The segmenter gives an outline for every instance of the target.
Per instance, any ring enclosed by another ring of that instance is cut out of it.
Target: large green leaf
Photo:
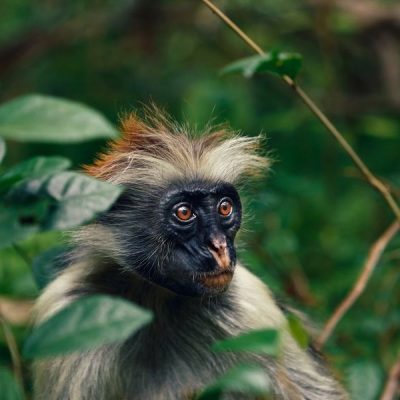
[[[1,137],[0,139],[0,163],[1,163],[5,155],[6,151],[6,146],[5,142]]]
[[[28,358],[37,358],[72,352],[79,350],[87,349],[114,342],[123,341],[152,320],[152,313],[132,303],[122,299],[103,295],[96,295],[77,300],[37,327],[28,338],[23,349],[24,356]]]
[[[263,55],[259,55],[241,59],[228,65],[221,70],[221,74],[236,73],[238,72],[243,74],[247,78],[252,77],[255,73],[264,72],[269,72],[277,74],[280,76],[288,76],[294,79],[297,75],[301,68],[302,63],[302,59],[301,55],[297,53],[277,52],[270,52]]]
[[[349,389],[352,400],[373,400],[377,398],[381,390],[383,383],[383,379],[382,372],[378,365],[369,361],[360,361],[352,364],[348,370],[348,375]]]
[[[117,135],[117,131],[101,114],[85,105],[75,102],[48,96],[33,94],[16,98],[0,106],[0,136],[14,140],[32,142],[43,142],[66,143],[80,142],[97,138],[115,138]]]
[[[52,174],[58,171],[62,171],[67,169],[71,166],[71,162],[67,158],[54,156],[52,157],[37,157],[25,161],[7,170],[4,174],[0,176],[0,192],[9,189],[14,184],[22,180],[30,178],[32,179]]]
[[[21,388],[15,379],[13,375],[6,367],[0,366],[0,387],[1,399],[6,400],[23,400],[24,396]]]
[[[122,192],[122,188],[112,184],[95,179],[79,173],[71,172],[62,172],[51,177],[47,180],[44,186],[47,195],[54,200],[52,209],[44,225],[44,229],[65,229],[77,226],[94,218],[96,214],[107,210],[114,202]]]
[[[257,396],[264,396],[261,398],[266,398],[270,392],[270,382],[266,370],[257,365],[243,364],[232,369],[209,386],[198,396],[198,400],[214,400],[222,398],[222,394],[227,392],[242,393]]]
[[[256,330],[251,332],[215,343],[212,348],[216,351],[230,351],[234,352],[243,351],[249,351],[274,356],[278,355],[280,342],[279,337],[279,332],[275,330]]]
[[[60,230],[73,228],[91,220],[99,213],[106,211],[120,195],[122,188],[106,182],[101,181],[77,172],[60,172],[52,175],[30,180],[23,181],[11,190],[0,205],[0,248],[22,240],[37,232],[51,230]]]
[[[6,200],[10,203],[19,204],[27,204],[37,201],[47,201],[50,205],[47,211],[45,218],[41,220],[41,226],[43,230],[60,229],[65,229],[77,226],[93,218],[97,213],[105,211],[113,204],[122,191],[122,188],[113,184],[98,180],[81,173],[69,171],[61,172],[42,178],[28,180],[19,185],[11,191]]]

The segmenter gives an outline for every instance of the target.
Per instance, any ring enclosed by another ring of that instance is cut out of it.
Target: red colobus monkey
[[[186,400],[233,366],[244,361],[254,361],[263,366],[270,380],[273,399],[300,400],[343,400],[349,398],[313,351],[301,349],[290,334],[286,317],[266,286],[237,260],[234,241],[241,224],[242,210],[237,184],[268,167],[268,160],[257,154],[259,139],[237,136],[225,130],[207,131],[200,137],[194,136],[153,109],[144,121],[133,114],[123,122],[123,135],[93,165],[86,168],[89,175],[124,186],[124,192],[113,207],[75,235],[75,249],[71,254],[69,264],[45,290],[36,304],[36,322],[40,323],[77,298],[94,294],[106,294],[119,296],[152,310],[155,316],[153,322],[122,343],[107,345],[94,349],[38,362],[34,367],[36,400]],[[261,328],[281,329],[282,333],[282,357],[276,358],[250,353],[215,353],[210,348],[213,342]],[[225,399],[254,398],[236,394],[226,394]]]

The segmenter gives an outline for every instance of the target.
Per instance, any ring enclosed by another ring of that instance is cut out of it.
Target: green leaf
[[[222,398],[222,394],[226,392],[232,392],[257,396],[269,395],[270,391],[270,382],[266,370],[259,366],[248,364],[242,364],[230,370],[224,375],[218,379],[204,390],[198,397],[197,400],[213,400]]]
[[[214,351],[230,351],[235,352],[246,351],[269,355],[273,356],[277,356],[279,352],[279,345],[280,343],[279,332],[275,330],[256,330],[239,336],[215,343],[212,347]]]
[[[115,138],[117,135],[117,131],[101,114],[85,105],[75,102],[63,99],[35,94],[16,98],[0,106],[0,136],[18,141],[37,142],[68,143],[76,143],[98,138]]]
[[[230,73],[242,73],[247,78],[252,77],[255,73],[264,72],[270,72],[282,76],[288,76],[293,79],[296,77],[301,68],[302,62],[302,57],[299,53],[276,52],[270,52],[263,55],[258,55],[242,59],[228,65],[221,70],[221,74],[224,75]]]
[[[9,189],[12,185],[25,179],[31,179],[41,177],[60,171],[66,170],[71,166],[71,162],[67,158],[54,156],[55,157],[37,157],[25,161],[7,170],[4,174],[0,176],[0,192]]]
[[[4,158],[6,151],[6,145],[4,140],[0,138],[0,164]]]
[[[0,248],[25,239],[36,232],[52,230],[63,230],[78,226],[94,218],[97,214],[105,211],[110,208],[122,191],[122,188],[112,184],[98,180],[80,173],[72,172],[62,172],[46,177],[23,181],[11,190],[0,206]]]
[[[0,387],[1,399],[6,400],[23,400],[24,396],[21,388],[14,377],[12,373],[6,368],[0,365]]]
[[[287,318],[288,320],[289,330],[291,334],[296,341],[299,346],[303,349],[307,348],[309,344],[309,336],[301,321],[297,316],[293,314],[289,314]]]
[[[361,361],[351,365],[348,371],[349,390],[351,395],[351,400],[373,400],[377,398],[383,384],[383,379],[382,372],[378,365],[369,361]]]
[[[114,202],[122,192],[122,188],[110,183],[104,182],[82,174],[73,172],[62,172],[51,177],[46,181],[43,188],[48,196],[54,200],[51,211],[44,225],[44,229],[65,229],[78,226],[94,218],[98,213],[106,211]]]
[[[90,297],[82,298],[70,304],[55,315],[36,328],[28,338],[23,349],[23,353],[26,358],[37,358],[56,355],[95,347],[106,344],[125,340],[139,329],[151,322],[152,318],[152,313],[130,302],[119,298],[101,295],[96,295]]]
[[[66,246],[56,246],[42,253],[34,259],[32,266],[32,272],[35,280],[39,289],[43,289],[47,284],[51,282],[57,273],[62,267],[62,263],[60,257],[66,253],[70,248]]]

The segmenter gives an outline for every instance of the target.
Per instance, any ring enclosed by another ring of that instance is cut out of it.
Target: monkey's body
[[[327,373],[324,367],[308,353],[300,349],[287,331],[285,316],[273,300],[266,286],[244,268],[238,266],[233,280],[227,292],[213,299],[180,297],[129,280],[123,275],[117,277],[114,270],[104,270],[104,277],[113,272],[113,282],[107,290],[97,284],[101,275],[96,268],[95,276],[90,274],[91,266],[79,264],[69,269],[50,286],[38,306],[47,312],[39,317],[46,318],[68,302],[81,295],[100,293],[116,294],[115,288],[125,287],[127,298],[153,310],[155,314],[155,322],[121,345],[109,346],[52,360],[40,362],[38,366],[41,372],[37,376],[38,400],[143,400],[177,400],[190,399],[190,395],[210,383],[228,369],[240,362],[255,362],[264,365],[277,399],[339,400],[347,398],[340,387]],[[238,353],[214,353],[209,348],[216,341],[248,331],[263,328],[283,329],[282,357],[276,358],[250,354],[245,356]]]
[[[287,400],[346,400],[347,396],[321,363],[307,350],[300,349],[290,334],[285,316],[273,299],[267,287],[237,262],[233,240],[240,225],[241,209],[240,199],[232,184],[239,176],[248,174],[265,164],[265,160],[254,154],[256,139],[235,138],[224,140],[220,132],[198,139],[190,139],[184,131],[160,117],[149,126],[133,118],[124,124],[125,135],[102,160],[88,170],[92,175],[126,186],[126,192],[112,209],[94,223],[82,229],[76,236],[77,250],[70,264],[43,293],[37,304],[37,323],[45,320],[76,298],[97,293],[120,296],[152,310],[155,320],[123,343],[38,362],[35,366],[35,400],[187,400],[239,362],[252,362],[263,366],[270,381],[272,398]],[[277,358],[253,353],[215,353],[210,348],[214,342],[262,327],[281,330],[281,353]],[[229,393],[226,399],[253,398]]]

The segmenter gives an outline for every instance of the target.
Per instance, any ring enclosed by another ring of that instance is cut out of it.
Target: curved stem
[[[331,335],[338,323],[363,292],[374,270],[380,259],[383,252],[391,240],[400,229],[400,224],[396,219],[389,227],[375,242],[370,249],[369,253],[359,276],[352,289],[343,301],[339,305],[334,312],[326,324],[316,342],[316,348],[321,349]]]
[[[394,400],[396,397],[396,393],[400,387],[400,358],[392,367],[389,373],[389,376],[382,395],[381,394],[380,400]]]

